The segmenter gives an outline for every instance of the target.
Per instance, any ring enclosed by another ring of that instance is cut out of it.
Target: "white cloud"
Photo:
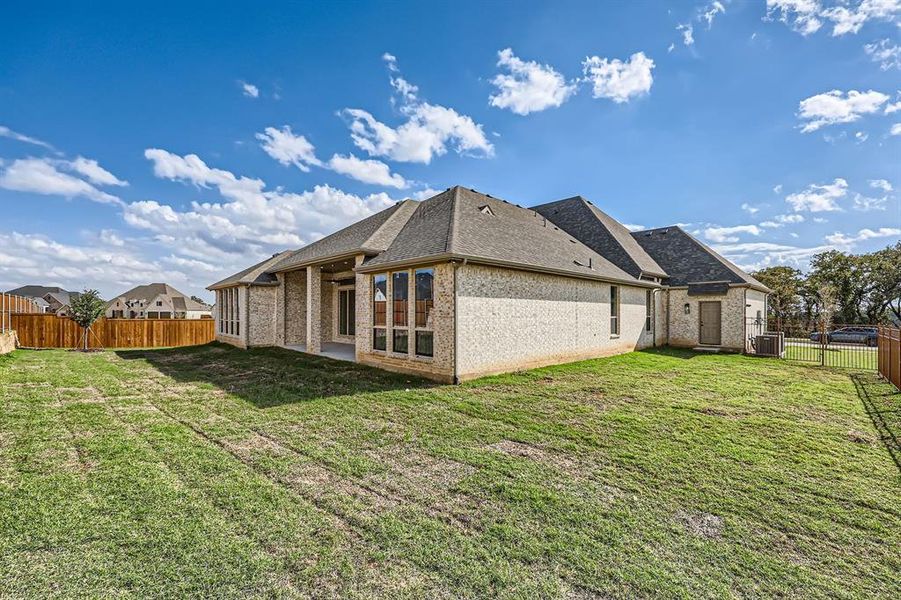
[[[858,143],[864,143],[869,138],[869,134],[865,132],[859,131],[855,133],[855,139],[856,139]]]
[[[767,18],[771,19],[777,12],[780,21],[788,25],[794,30],[805,36],[812,34],[819,30],[823,23],[817,18],[821,8],[818,0],[767,0]]]
[[[293,165],[305,172],[310,172],[310,165],[319,166],[320,162],[315,155],[315,147],[302,135],[295,135],[292,131],[290,126],[286,125],[279,129],[268,127],[262,133],[258,133],[254,136],[261,141],[261,148],[271,157],[286,166]]]
[[[797,224],[805,221],[804,216],[799,214],[787,214],[789,215],[781,214],[783,215],[778,215],[772,220],[765,221],[760,223],[760,227],[769,228],[779,228],[789,224]]]
[[[891,114],[895,112],[901,111],[901,101],[897,101],[897,102],[886,104],[885,111],[884,109],[884,114],[887,115]]]
[[[114,231],[107,229],[102,229],[97,239],[104,244],[117,247],[123,247],[125,244],[124,240]]]
[[[56,150],[52,145],[39,139],[16,132],[5,126],[0,126],[0,137],[3,137],[30,144],[42,147],[54,151]]]
[[[767,19],[771,19],[776,15],[784,23],[803,35],[809,35],[819,30],[825,22],[831,22],[833,26],[831,33],[833,37],[858,33],[864,24],[870,21],[893,21],[901,11],[901,0],[830,0],[821,2],[820,0],[767,0]]]
[[[869,186],[872,188],[881,190],[885,192],[889,192],[893,191],[893,186],[888,180],[884,179],[876,179],[868,181]]]
[[[864,49],[874,62],[880,63],[880,69],[884,71],[892,69],[901,69],[901,46],[894,44],[888,39],[884,39],[865,45]]]
[[[497,66],[506,68],[509,73],[496,75],[490,82],[498,89],[498,93],[489,97],[490,105],[500,108],[507,108],[516,114],[523,115],[544,110],[553,107],[559,107],[576,91],[576,85],[567,83],[563,75],[550,66],[533,61],[524,61],[514,55],[511,47],[498,52],[498,61]]]
[[[723,4],[717,0],[713,2],[701,11],[700,18],[706,22],[708,30],[712,26],[715,16],[721,13],[725,13],[725,8]]]
[[[901,123],[894,123],[891,127],[889,131],[889,134],[893,136],[901,135]]]
[[[748,203],[743,203],[740,208],[745,211],[751,215],[753,215],[760,211],[760,208],[752,205]]]
[[[59,170],[59,168],[77,170],[75,161],[61,161],[49,159],[27,158],[14,160],[0,172],[0,188],[22,192],[62,196],[68,198],[83,197],[97,202],[117,204],[121,202],[117,197],[102,191],[86,181]],[[119,180],[98,166],[96,167],[118,182]],[[91,171],[91,166],[85,167],[85,163],[79,163],[80,168]],[[95,161],[87,161],[95,165]],[[92,174],[98,176],[97,171]]]
[[[646,228],[644,225],[623,223],[624,227],[625,227],[630,231],[632,232],[645,230]]]
[[[860,119],[863,115],[876,113],[890,97],[885,94],[871,90],[866,92],[850,91],[846,94],[839,90],[833,90],[804,99],[800,102],[798,116],[805,122],[802,127],[803,132],[811,132],[828,125],[854,122]]]
[[[841,209],[837,203],[838,200],[846,195],[848,190],[847,181],[841,178],[836,178],[832,184],[817,185],[811,184],[803,191],[791,194],[786,197],[786,201],[795,212],[807,211],[812,212],[821,212],[840,211]]]
[[[394,201],[384,193],[358,196],[324,185],[315,186],[312,190],[296,193],[267,189],[262,180],[239,176],[227,171],[210,167],[196,155],[179,156],[160,149],[148,149],[144,155],[154,163],[154,172],[158,177],[205,187],[215,187],[225,202],[193,202],[189,210],[180,211],[168,205],[152,200],[129,203],[124,210],[124,218],[128,224],[154,233],[159,242],[186,257],[209,261],[215,259],[224,264],[244,264],[287,247],[299,247],[360,219],[392,205]]]
[[[774,186],[773,191],[774,193],[779,194],[781,193],[783,188],[782,184],[776,184],[778,185]]]
[[[740,239],[737,234],[748,234],[756,236],[760,235],[762,231],[757,225],[740,225],[729,227],[709,227],[704,230],[704,234],[705,238],[711,241],[720,243],[729,242],[736,242]]]
[[[336,172],[353,178],[362,182],[401,189],[408,187],[406,180],[398,174],[390,172],[389,166],[381,161],[360,159],[352,154],[345,156],[334,154],[328,163],[328,167]]]
[[[260,94],[258,87],[252,84],[242,81],[238,83],[240,83],[242,90],[244,96],[254,98],[258,98]]]
[[[684,24],[677,24],[676,30],[681,32],[683,40],[683,44],[686,46],[692,46],[694,43],[693,31],[693,27],[691,23]]]
[[[853,246],[860,242],[872,239],[901,236],[901,229],[895,228],[882,227],[875,230],[867,228],[859,230],[856,235],[849,235],[837,232],[826,237],[826,242],[839,246]]]
[[[866,197],[861,194],[857,193],[854,198],[854,209],[859,211],[866,212],[876,210],[883,211],[881,210],[886,210],[886,206],[888,198],[885,196],[881,198]]]
[[[371,155],[384,157],[400,162],[430,163],[434,157],[444,155],[450,147],[460,154],[475,155],[487,157],[493,156],[494,148],[485,136],[482,125],[476,123],[468,116],[459,114],[453,109],[424,102],[418,96],[418,88],[398,76],[391,76],[391,84],[399,96],[401,113],[407,120],[397,128],[390,127],[374,118],[372,114],[362,109],[346,109],[342,112],[349,120],[352,139],[355,145]],[[392,55],[383,56],[391,73],[399,73],[395,60]]]
[[[93,183],[98,185],[115,186],[128,186],[127,182],[119,179],[111,173],[99,165],[97,161],[79,156],[73,162],[57,161],[65,164],[72,170],[79,173]]]
[[[594,98],[609,98],[618,103],[624,103],[635,97],[649,93],[653,82],[652,71],[655,65],[643,52],[636,52],[625,62],[618,59],[610,60],[596,56],[586,58],[583,62],[583,72],[587,80],[592,82]]]

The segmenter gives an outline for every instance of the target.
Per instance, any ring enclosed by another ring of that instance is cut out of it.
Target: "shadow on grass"
[[[890,383],[880,380],[876,374],[854,374],[850,376],[856,388],[859,397],[878,432],[881,439],[899,470],[901,472],[901,393]]]
[[[266,408],[333,397],[428,387],[435,384],[416,377],[391,373],[345,361],[340,361],[279,348],[259,348],[242,350],[218,342],[201,346],[151,350],[121,350],[114,353],[124,360],[144,360],[164,374],[181,383],[197,383],[210,385],[241,397],[259,408]]]

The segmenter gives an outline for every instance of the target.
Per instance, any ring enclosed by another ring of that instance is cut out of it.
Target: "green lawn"
[[[215,345],[188,349],[85,354],[62,351],[18,351],[0,359],[0,597],[90,596],[471,597],[900,597],[901,565],[901,396],[870,374],[834,371],[787,361],[673,351],[643,352],[446,386],[281,350],[241,351]]]
[[[795,360],[813,363],[818,365],[822,363],[828,367],[873,370],[877,369],[878,349],[860,345],[856,346],[850,345],[842,346],[830,345],[822,349],[819,345],[808,342],[789,342],[785,346],[785,359]]]

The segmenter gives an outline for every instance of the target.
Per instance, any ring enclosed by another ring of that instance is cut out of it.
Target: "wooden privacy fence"
[[[88,348],[145,348],[187,346],[209,343],[215,339],[214,319],[112,319],[100,318],[92,327],[93,335],[89,335]],[[48,314],[11,314],[12,329],[16,331],[20,347],[33,348],[70,348],[81,347],[84,330],[69,318]]]
[[[12,316],[16,313],[42,313],[42,310],[32,298],[20,296],[4,293],[0,293],[0,331],[11,329]]]
[[[901,329],[886,327],[880,327],[878,331],[877,346],[878,344],[878,370],[881,376],[888,380],[897,388],[901,391]]]

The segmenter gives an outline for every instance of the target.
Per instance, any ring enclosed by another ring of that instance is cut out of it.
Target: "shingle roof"
[[[47,294],[53,292],[58,293],[67,291],[62,288],[37,285],[26,285],[6,292],[4,293],[15,295],[32,298],[42,298]]]
[[[207,287],[208,291],[221,288],[244,284],[251,285],[271,285],[277,283],[277,278],[273,273],[267,272],[270,268],[294,254],[296,251],[286,251],[272,255],[266,259]]]
[[[666,284],[672,286],[684,286],[691,283],[714,282],[728,282],[732,284],[746,284],[765,292],[770,292],[771,290],[722,256],[677,226],[671,226],[631,233],[632,237],[665,269],[669,276]]]
[[[81,295],[79,292],[70,292],[63,290],[59,291],[51,291],[44,295],[44,298],[50,297],[62,306],[69,305],[72,299],[76,298]]]
[[[642,273],[656,277],[664,277],[668,274],[634,239],[627,228],[580,196],[573,197],[533,207],[533,209],[588,246],[634,277],[639,277]]]
[[[267,269],[271,273],[295,269],[305,265],[325,259],[355,253],[376,254],[388,248],[397,233],[404,225],[419,203],[412,200],[405,200],[321,239],[298,250]]]
[[[124,298],[127,302],[134,301],[140,301],[149,302],[158,296],[165,295],[174,298],[183,298],[188,311],[189,310],[210,310],[209,305],[199,303],[193,300],[188,296],[169,285],[165,283],[153,283],[139,286],[118,295],[106,305],[108,306],[113,302],[120,298]]]
[[[574,238],[534,211],[458,186],[420,203],[388,249],[363,264],[366,271],[389,265],[440,257],[455,257],[524,269],[555,272],[584,277],[629,282],[636,282],[634,278],[602,256]]]

